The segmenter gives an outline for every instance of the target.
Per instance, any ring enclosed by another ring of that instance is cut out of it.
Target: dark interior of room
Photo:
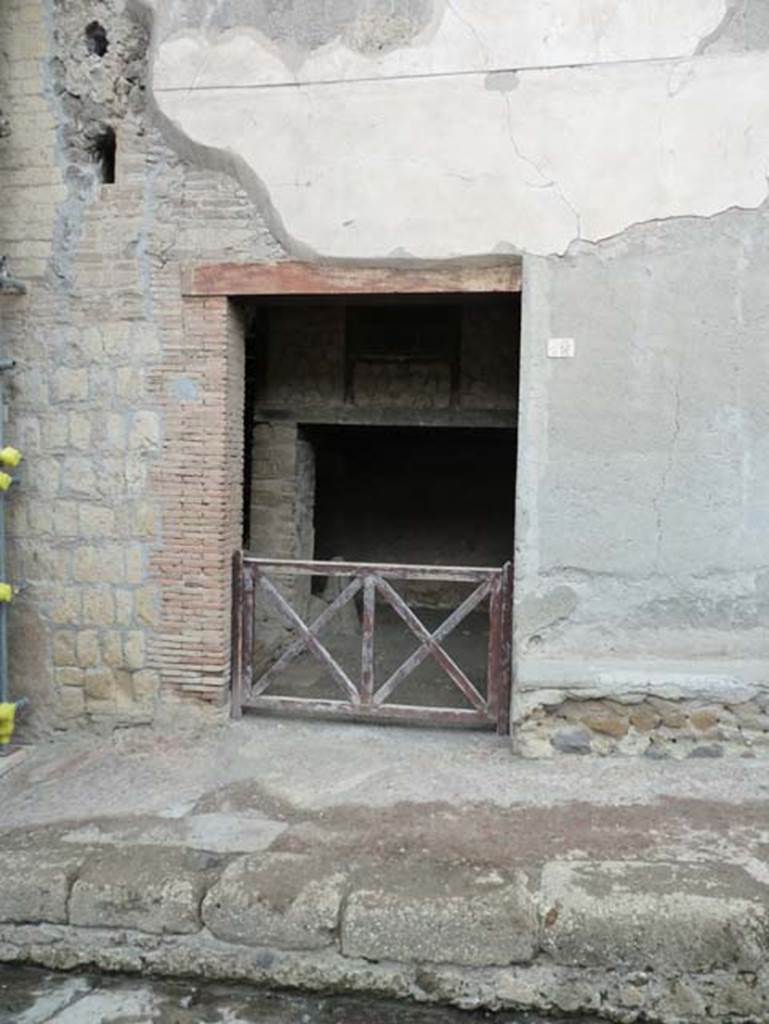
[[[514,431],[476,429],[306,426],[302,432],[315,449],[316,485],[315,510],[315,557],[322,560],[340,557],[352,561],[498,566],[513,556],[515,444]]]

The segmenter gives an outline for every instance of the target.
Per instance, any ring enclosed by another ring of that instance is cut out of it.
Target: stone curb
[[[434,879],[421,879],[410,874],[393,878],[386,887],[356,889],[350,894],[342,921],[341,951],[344,956],[403,962],[451,963],[477,967],[499,966],[532,961],[539,946],[539,929],[536,905],[523,872],[517,872],[508,880],[493,872],[492,877],[443,869],[437,888]]]
[[[231,863],[209,891],[202,904],[202,919],[212,934],[225,941],[251,945],[274,946],[288,950],[317,949],[335,944],[343,898],[349,881],[342,871],[320,872],[309,857],[290,853],[244,855]]]
[[[698,863],[688,864],[613,862],[553,862],[543,868],[540,900],[543,911],[542,949],[558,964],[577,966],[621,965],[640,970],[652,969],[668,973],[706,971],[721,968],[744,972],[759,969],[769,949],[769,890],[732,865],[719,866],[716,873],[710,865]]]
[[[234,978],[221,964],[230,955],[244,979],[320,989],[349,974],[364,991],[367,976],[375,992],[381,975],[387,992],[463,1004],[462,992],[478,989],[477,1004],[542,1010],[542,998],[554,1009],[596,1013],[594,990],[583,989],[585,977],[625,978],[614,1012],[618,1019],[702,1020],[731,991],[734,1020],[769,1011],[769,889],[733,865],[616,861],[555,861],[544,865],[538,887],[521,871],[484,873],[479,867],[418,863],[341,865],[305,854],[269,853],[228,857],[169,847],[100,848],[27,845],[0,850],[0,959],[54,966],[92,966],[106,970],[135,970],[136,959],[160,972]],[[669,1009],[694,991],[683,1019]],[[288,962],[294,982],[287,981],[283,967]]]
[[[82,864],[82,857],[67,849],[51,849],[41,848],[26,853],[12,850],[0,850],[0,876],[3,882],[0,892],[0,922],[35,922],[66,923],[68,919],[68,903],[70,891]]]
[[[158,934],[180,934],[197,932],[201,929],[200,904],[213,878],[216,858],[192,851],[162,847],[137,847],[102,851],[87,859],[73,884],[69,904],[69,920],[71,924],[89,927],[132,928]]]

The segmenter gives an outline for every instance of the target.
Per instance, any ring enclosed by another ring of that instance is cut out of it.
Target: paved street
[[[277,1003],[205,988],[196,1007],[180,1005],[191,992],[100,983],[94,992],[73,976],[25,996],[8,1020],[75,1022],[304,1021],[335,1024],[374,1020],[370,1003],[317,1003],[316,990],[473,1009],[525,1008],[545,1016],[596,1014],[611,1020],[695,1021],[768,1019],[769,819],[766,762],[758,758],[668,760],[576,758],[534,763],[511,757],[507,744],[489,735],[249,719],[235,724],[199,717],[175,731],[133,730],[103,738],[77,736],[37,747],[0,778],[3,819],[0,828],[0,958],[10,964],[112,976],[193,978],[196,985],[238,983],[304,992],[308,1002]],[[382,1019],[418,1024],[459,1019],[439,1009],[424,1017],[376,1008]]]

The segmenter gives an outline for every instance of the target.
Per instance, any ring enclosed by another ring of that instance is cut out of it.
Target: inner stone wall
[[[313,522],[315,483],[315,466],[313,448],[303,436],[301,429],[296,423],[256,423],[252,431],[251,454],[252,461],[250,531],[247,541],[248,550],[257,556],[284,559],[312,559],[314,551],[314,535]]]
[[[448,409],[454,400],[457,410],[508,411],[507,425],[513,426],[516,409],[520,320],[519,297],[489,297],[455,300],[394,298],[386,305],[374,298],[362,302],[315,305],[310,301],[285,305],[268,305],[263,311],[262,328],[249,341],[259,349],[254,396],[258,415],[275,410],[297,414],[325,410],[324,422],[353,418],[340,408],[351,404],[375,421],[378,409],[411,409],[423,412]],[[415,355],[410,364],[395,366],[360,363],[346,381],[346,345],[362,344],[379,318],[385,322],[372,346],[390,344],[394,351],[413,320],[415,336],[427,334],[438,348],[444,340],[443,359],[428,361]],[[451,397],[450,365],[454,330],[456,334],[457,394]]]

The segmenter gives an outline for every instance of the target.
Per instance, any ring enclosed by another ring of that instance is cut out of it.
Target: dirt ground
[[[387,859],[411,855],[500,866],[535,864],[556,857],[732,862],[740,865],[759,882],[769,882],[769,779],[763,759],[656,761],[642,758],[572,759],[530,762],[512,757],[507,742],[491,734],[252,718],[237,723],[176,713],[175,729],[129,729],[101,739],[92,735],[67,736],[32,748],[20,764],[0,776],[1,832],[43,825],[77,838],[99,836],[103,842],[136,841],[137,834],[154,834],[162,841],[230,851],[263,848],[263,829],[272,828],[271,849],[297,850],[326,848],[332,854],[373,853]]]

